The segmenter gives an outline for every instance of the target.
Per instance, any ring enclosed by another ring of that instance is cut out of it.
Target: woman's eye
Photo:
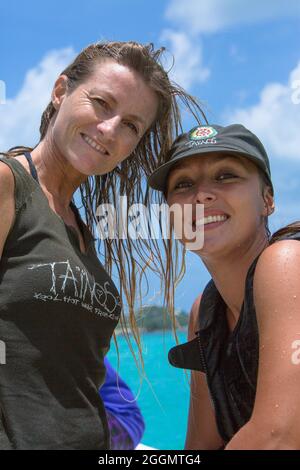
[[[237,176],[232,173],[226,172],[228,173],[222,173],[218,175],[216,179],[219,180],[225,180],[229,179],[236,178],[236,177]]]
[[[130,122],[125,123],[127,124],[127,125],[134,133],[138,135],[139,131],[137,127],[132,123]]]
[[[108,105],[103,99],[99,98],[94,98],[94,101],[105,109],[108,109]]]
[[[192,182],[188,181],[180,181],[182,182],[178,182],[174,184],[174,190],[179,189],[187,188],[191,186],[192,184]]]

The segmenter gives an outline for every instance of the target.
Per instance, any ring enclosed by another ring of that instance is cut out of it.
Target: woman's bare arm
[[[300,242],[295,240],[283,240],[277,242],[265,249],[258,261],[255,272],[253,288],[256,313],[258,324],[260,345],[258,375],[256,397],[252,415],[248,423],[240,429],[227,445],[226,449],[231,450],[256,449],[300,450],[300,396],[299,392],[300,374]]]

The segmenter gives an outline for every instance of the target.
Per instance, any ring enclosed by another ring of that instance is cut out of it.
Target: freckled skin
[[[83,182],[91,175],[103,175],[110,172],[131,154],[156,118],[158,106],[158,97],[138,73],[111,60],[102,60],[95,66],[92,74],[74,89],[67,89],[67,77],[63,75],[57,79],[52,94],[52,100],[56,113],[51,120],[45,137],[31,152],[32,159],[38,173],[40,186],[48,200],[52,210],[62,217],[65,223],[74,227],[78,234],[82,250],[84,250],[83,239],[79,229],[73,212],[69,206],[74,193]],[[100,145],[104,151],[98,151],[93,148],[83,139],[82,135],[86,135]],[[30,172],[26,158],[22,155],[15,158]]]
[[[138,74],[128,68],[113,61],[107,60],[101,63],[90,77],[69,94],[63,94],[61,88],[62,84],[57,86],[56,108],[60,110],[53,126],[52,136],[57,149],[74,168],[86,175],[97,174],[102,175],[114,169],[118,164],[129,156],[137,145],[141,137],[150,126],[155,118],[159,99]],[[81,132],[97,140],[108,150],[109,156],[101,155],[88,146],[82,139]],[[143,120],[143,124],[130,118],[133,114]]]
[[[208,262],[219,254],[223,257],[233,255],[241,254],[250,249],[254,242],[254,252],[260,247],[264,239],[264,223],[263,218],[264,202],[261,195],[260,182],[256,166],[244,158],[238,157],[228,160],[226,167],[220,162],[212,165],[214,158],[220,156],[217,154],[199,157],[195,156],[185,159],[180,171],[175,169],[169,174],[167,201],[169,205],[176,204],[182,205],[199,203],[204,205],[204,209],[217,209],[229,215],[231,218],[214,230],[205,231],[204,247],[196,253],[204,260]],[[222,168],[224,168],[223,174],[235,171],[235,179],[228,178],[221,180],[216,178],[222,174]],[[179,189],[173,188],[182,180],[186,186]],[[241,158],[247,168],[242,167],[239,163]]]
[[[264,192],[263,198],[260,178],[257,167],[246,158],[216,152],[208,155],[194,156],[182,160],[178,166],[173,167],[168,177],[167,186],[167,201],[169,205],[178,204],[183,208],[185,204],[197,205],[203,203],[204,211],[217,210],[228,215],[228,219],[211,230],[204,231],[204,247],[194,251],[202,260],[212,277],[227,306],[227,316],[230,329],[233,329],[238,319],[244,296],[244,283],[247,272],[252,262],[261,251],[267,246],[264,219],[268,212],[273,206],[273,199],[268,188]],[[185,244],[186,240],[182,237],[181,241]]]
[[[67,91],[67,77],[63,75],[57,79],[52,94],[52,100],[56,113],[50,123],[46,136],[31,153],[33,161],[38,173],[40,185],[48,199],[51,207],[64,218],[67,223],[74,225],[74,217],[70,212],[69,205],[74,193],[89,175],[103,175],[111,171],[131,154],[156,117],[158,105],[158,98],[155,93],[136,72],[111,60],[103,60],[95,67],[93,73],[82,83],[72,90]],[[82,133],[100,144],[108,154],[96,151],[82,139]],[[25,156],[15,157],[29,170]]]

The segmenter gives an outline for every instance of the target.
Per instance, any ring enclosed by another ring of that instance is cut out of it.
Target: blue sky
[[[126,0],[44,1],[28,0],[24,2],[12,0],[0,4],[0,55],[1,59],[0,80],[6,85],[6,100],[0,107],[0,149],[19,144],[33,145],[36,141],[40,115],[49,100],[51,87],[56,77],[74,55],[89,43],[104,39],[111,40],[136,40],[144,43],[153,42],[157,47],[164,45],[175,56],[174,79],[202,101],[210,121],[222,124],[239,122],[247,126],[259,136],[265,145],[270,157],[276,195],[277,210],[269,221],[273,230],[300,217],[300,46],[299,42],[300,22],[300,2],[296,0],[254,0],[250,3],[240,0]],[[209,276],[196,258],[190,255],[187,260],[190,269],[177,292],[177,307],[188,310],[197,294],[202,291]],[[189,117],[185,121],[186,129],[194,124]],[[153,280],[154,291],[159,290]]]

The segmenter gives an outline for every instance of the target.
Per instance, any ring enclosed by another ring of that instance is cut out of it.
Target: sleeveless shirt
[[[109,348],[111,337],[118,321],[121,309],[118,291],[96,255],[93,236],[81,219],[75,205],[70,203],[83,233],[87,252],[81,253],[77,231],[64,223],[63,219],[50,208],[48,201],[37,181],[27,172],[21,163],[13,158],[2,157],[0,160],[9,166],[15,178],[15,221],[7,237],[0,262],[0,340],[5,346],[5,361],[0,364],[0,449],[109,449],[109,434],[104,406],[98,392],[105,379],[104,357]]]

